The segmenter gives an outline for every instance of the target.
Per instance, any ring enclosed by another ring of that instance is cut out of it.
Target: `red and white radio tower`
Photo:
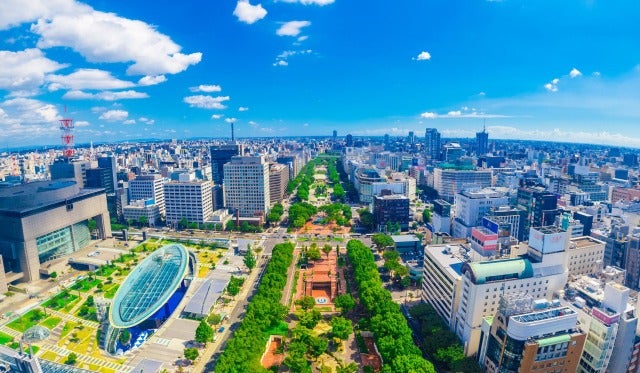
[[[65,147],[63,151],[63,156],[67,158],[67,159],[71,158],[74,154],[74,139],[73,130],[74,128],[73,119],[70,118],[60,119],[60,129],[62,132],[62,137],[61,135],[62,142]],[[65,115],[66,113],[66,106],[65,108]]]

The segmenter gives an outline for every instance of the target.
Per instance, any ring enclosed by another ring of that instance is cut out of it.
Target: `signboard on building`
[[[482,226],[486,228],[492,232],[498,234],[499,232],[499,228],[498,224],[490,220],[485,217],[483,217],[482,222]]]
[[[550,232],[542,232],[532,227],[530,231],[529,242],[529,246],[534,249],[545,254],[551,253],[560,252],[564,250],[566,232],[562,231]]]

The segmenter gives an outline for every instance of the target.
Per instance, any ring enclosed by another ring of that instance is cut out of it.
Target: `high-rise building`
[[[349,147],[353,146],[354,142],[353,141],[353,136],[351,134],[347,134],[345,144],[348,148]]]
[[[181,221],[183,218],[192,223],[203,223],[209,220],[213,214],[212,201],[212,182],[192,179],[188,181],[171,181],[164,184],[164,197],[166,217],[166,223],[174,225]]]
[[[448,143],[443,146],[443,160],[447,162],[453,163],[457,161],[465,155],[465,151],[459,143]]]
[[[478,170],[472,165],[457,165],[445,164],[435,168],[433,172],[434,178],[434,187],[438,192],[439,196],[443,199],[449,202],[453,202],[456,193],[469,188],[486,188],[492,186],[492,171],[486,171]]]
[[[333,139],[334,144],[337,140],[337,130],[333,130],[332,139],[333,137]]]
[[[224,164],[230,162],[233,156],[243,156],[243,146],[240,144],[223,144],[219,145],[215,145],[210,148],[212,175],[213,182],[217,185],[223,185],[224,175]]]
[[[494,189],[487,188],[483,189],[473,189],[463,190],[455,195],[455,217],[453,229],[453,237],[466,238],[470,236],[472,228],[482,225],[482,218],[489,214],[492,208],[496,208],[508,205],[508,198],[505,194]]]
[[[289,180],[289,171],[287,166],[282,164],[275,163],[271,163],[269,169],[270,202],[274,204],[282,201],[286,193],[287,187]]]
[[[554,224],[556,217],[559,213],[557,206],[557,198],[555,194],[549,192],[543,187],[534,186],[534,187],[520,187],[517,194],[517,207],[522,210],[526,211],[526,217],[521,226],[525,233],[524,240],[527,240],[530,227],[546,226]]]
[[[451,209],[452,205],[446,201],[441,199],[433,201],[433,215],[431,218],[431,222],[433,227],[433,231],[437,233],[440,232],[448,234],[451,234]]]
[[[157,174],[140,175],[129,182],[129,190],[130,200],[133,201],[145,200],[153,199],[153,203],[158,206],[160,213],[164,215],[165,213],[164,179],[161,175]]]
[[[440,159],[441,140],[441,136],[437,129],[433,128],[426,128],[425,133],[425,152],[426,156],[433,160],[437,160]]]
[[[86,170],[90,168],[90,163],[87,161],[72,161],[68,162],[63,159],[61,159],[50,165],[49,168],[51,180],[68,179],[74,179],[80,188],[85,188],[87,180],[86,174]]]
[[[114,193],[115,187],[117,187],[117,173],[116,160],[114,156],[104,156],[97,159],[98,167],[107,170],[107,174],[111,179],[110,184],[114,186],[114,189],[107,189],[107,194]]]
[[[263,156],[234,156],[229,163],[224,164],[224,189],[226,205],[234,214],[237,211],[240,217],[265,217],[271,207],[269,177],[269,165],[265,160]]]
[[[408,142],[410,145],[414,145],[415,143],[415,135],[413,131],[409,131],[408,136]]]
[[[569,275],[575,277],[583,275],[595,275],[601,271],[602,261],[604,251],[605,243],[594,238],[586,236],[576,238],[572,238],[568,250],[568,267]]]
[[[640,234],[636,233],[628,236],[627,250],[626,254],[625,267],[626,273],[625,286],[637,291],[640,290]]]
[[[409,200],[406,196],[398,194],[392,194],[390,190],[383,190],[380,196],[373,196],[373,215],[377,230],[385,232],[387,224],[399,224],[402,231],[403,230],[407,230],[409,226]]]
[[[484,127],[482,132],[477,132],[476,135],[476,154],[479,155],[484,155],[487,153],[488,149],[488,133],[487,133],[485,128]]]
[[[86,169],[86,188],[100,188],[105,189],[105,193],[109,195],[115,193],[115,188],[111,174],[110,170],[103,168],[95,168],[91,169]]]

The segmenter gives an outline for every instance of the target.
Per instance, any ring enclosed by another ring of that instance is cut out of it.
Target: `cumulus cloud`
[[[288,66],[288,59],[293,56],[300,55],[305,55],[313,53],[313,50],[309,49],[305,50],[288,50],[284,51],[277,56],[276,60],[273,64],[273,66]]]
[[[204,92],[208,93],[215,92],[220,92],[222,89],[220,85],[200,85],[195,87],[191,87],[188,89],[192,92]]]
[[[575,78],[581,76],[582,76],[582,74],[578,69],[574,68],[570,71],[570,73],[569,74],[571,78]]]
[[[165,75],[161,75],[151,76],[147,75],[138,80],[138,84],[141,86],[149,86],[159,84],[164,82],[168,80],[167,79]]]
[[[49,75],[45,78],[49,83],[49,90],[53,91],[61,89],[84,90],[82,89],[98,90],[121,89],[136,86],[133,82],[121,80],[114,77],[107,71],[96,69],[79,69],[68,75]]]
[[[55,125],[60,116],[58,111],[55,106],[35,99],[21,97],[3,101],[0,105],[4,112],[5,120],[11,120],[17,124],[43,124],[47,123]]]
[[[141,99],[149,97],[147,93],[132,90],[111,92],[113,91],[105,91],[96,93],[92,93],[79,90],[72,90],[65,93],[62,97],[63,99],[80,100],[93,100],[114,101],[126,99]]]
[[[422,52],[417,55],[419,56],[412,58],[415,60],[421,61],[425,60],[429,60],[431,59],[431,55],[430,53],[426,51],[422,51]]]
[[[457,110],[459,111],[449,111],[447,114],[447,116],[452,117],[460,117],[462,115],[461,111]]]
[[[263,8],[261,4],[253,5],[252,6],[248,0],[239,0],[233,13],[237,17],[239,21],[249,24],[253,24],[263,18],[267,15],[267,11]]]
[[[81,120],[79,121],[75,121],[74,123],[75,127],[86,127],[90,125],[91,124],[87,121],[83,121]]]
[[[273,63],[273,66],[281,67],[288,66],[288,62],[285,60],[277,60],[277,61]]]
[[[225,115],[221,114],[213,114],[211,117],[211,119],[218,120],[216,119],[220,119]]]
[[[247,107],[242,107],[242,106],[238,108],[238,111],[243,112],[247,111],[250,109]]]
[[[557,77],[550,82],[544,85],[544,87],[547,91],[552,92],[557,92],[558,90],[558,85],[560,80]]]
[[[295,37],[299,35],[304,27],[307,27],[311,25],[311,22],[307,21],[290,21],[282,24],[280,28],[276,32],[277,35],[282,36],[290,36]]]
[[[108,121],[123,121],[128,118],[129,113],[127,111],[123,110],[108,110],[103,113],[99,116],[99,120],[100,119]]]
[[[7,90],[13,92],[27,91],[33,94],[37,93],[37,90],[44,82],[46,74],[59,70],[67,66],[59,63],[47,58],[40,49],[34,48],[16,52],[8,51],[0,51],[0,82],[0,89]]]
[[[253,121],[249,121],[248,124],[253,127],[257,127],[260,125],[257,122]]]
[[[88,6],[72,0],[31,0],[27,2],[20,0],[4,0],[0,2],[0,30],[9,28],[13,26],[17,26],[24,23],[36,21],[40,18],[50,18],[57,14],[72,14],[76,12],[87,12],[93,10]]]
[[[202,54],[198,52],[189,54],[181,53],[181,47],[172,41],[170,37],[159,32],[153,26],[141,21],[128,19],[115,14],[97,11],[90,7],[70,0],[33,0],[28,10],[19,15],[13,14],[5,23],[14,24],[19,18],[20,22],[38,21],[31,26],[31,31],[40,36],[37,46],[42,49],[57,47],[68,47],[79,53],[89,61],[98,63],[113,62],[133,63],[127,70],[128,74],[154,76],[164,74],[174,74],[184,71],[190,66],[200,62]],[[9,4],[17,8],[25,8],[24,2],[19,0],[4,0],[3,5]],[[56,8],[55,4],[61,5],[60,9]],[[0,19],[0,25],[4,24]]]
[[[225,121],[227,123],[234,123],[238,120],[236,118],[232,118],[233,117],[229,118],[226,118]]]
[[[301,36],[297,38],[297,41],[300,42],[304,41],[308,39],[308,36],[304,35],[306,36]]]
[[[124,123],[122,124],[127,125],[132,125],[136,123],[135,119],[128,119],[122,122]]]
[[[425,113],[421,113],[420,117],[422,118],[429,119],[433,119],[437,118],[438,115],[436,113],[432,112],[423,112]]]
[[[331,4],[333,4],[335,0],[278,0],[279,2],[292,3],[299,3],[303,5],[316,5],[323,6]]]
[[[141,117],[137,120],[148,125],[153,125],[155,122],[155,120],[144,117]]]
[[[230,100],[229,96],[220,96],[216,97],[205,95],[195,95],[193,96],[188,96],[184,98],[184,102],[190,105],[190,107],[194,107],[206,109],[224,109],[227,107],[221,103]]]

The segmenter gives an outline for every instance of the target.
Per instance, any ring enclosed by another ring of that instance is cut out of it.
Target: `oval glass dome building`
[[[134,268],[119,288],[113,299],[109,311],[109,326],[105,333],[104,348],[112,354],[121,354],[131,349],[138,347],[147,340],[160,325],[169,318],[185,294],[187,286],[185,278],[189,272],[189,254],[185,247],[179,244],[170,244],[157,250],[152,253]]]

